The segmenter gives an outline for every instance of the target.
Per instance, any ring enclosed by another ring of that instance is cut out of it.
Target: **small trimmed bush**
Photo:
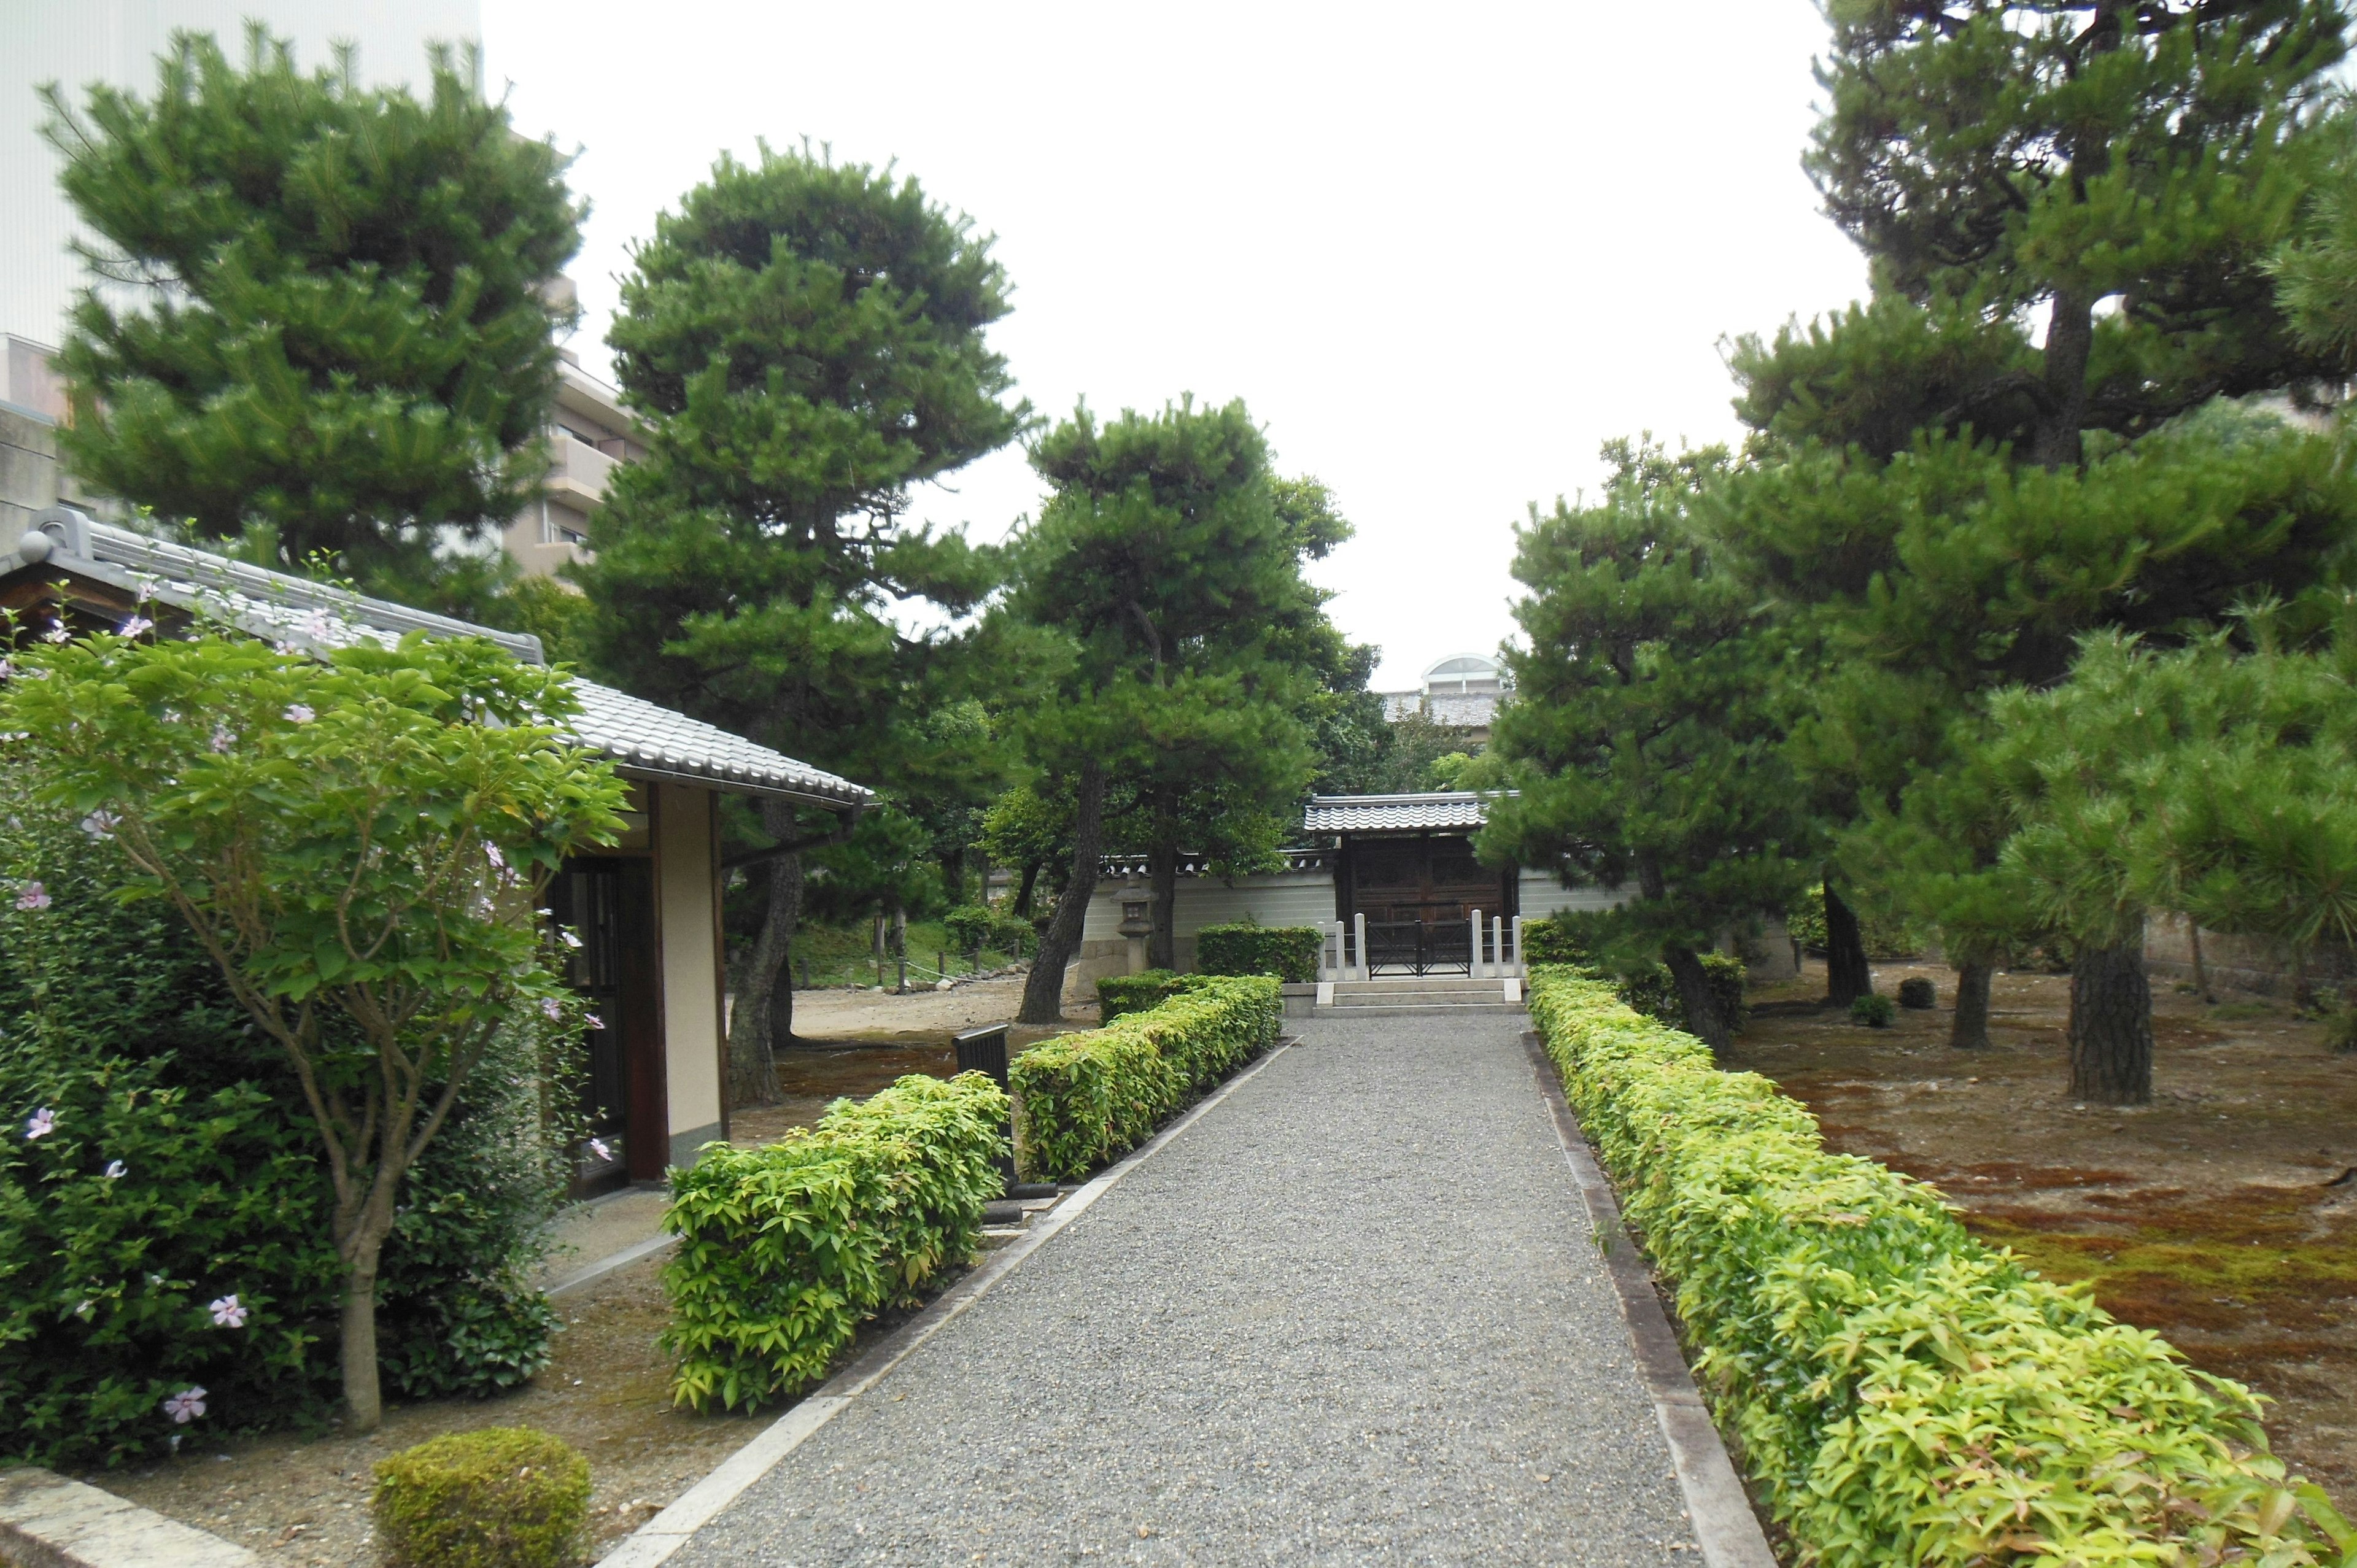
[[[569,1568],[578,1560],[591,1486],[589,1466],[581,1455],[554,1436],[527,1428],[492,1427],[436,1438],[382,1460],[374,1468],[373,1516],[390,1568]]]
[[[2357,1007],[2344,1005],[2328,1014],[2325,1018],[2325,1044],[2330,1052],[2341,1055],[2357,1054]]]
[[[2325,1539],[2346,1530],[2319,1489],[2291,1480],[2267,1451],[2256,1401],[2241,1384],[2190,1369],[2158,1336],[2115,1322],[2081,1290],[2054,1286],[1970,1236],[1935,1191],[1863,1158],[1826,1152],[1813,1116],[1759,1075],[1719,1071],[1704,1043],[1630,1011],[1603,985],[1560,968],[1534,975],[1531,1016],[1657,1271],[1674,1288],[1701,1384],[1801,1562],[1840,1568],[1903,1563],[1951,1568],[2016,1563],[2110,1568],[2144,1564],[2344,1563]]]
[[[864,1320],[894,1305],[914,1305],[940,1270],[964,1264],[979,1244],[982,1207],[1003,1189],[998,1162],[1007,1151],[1008,1100],[988,1076],[972,1071],[948,1080],[911,1074],[862,1103],[840,1100],[813,1129],[794,1129],[779,1142],[750,1151],[711,1144],[694,1168],[675,1171],[664,1227],[683,1239],[662,1278],[675,1316],[661,1342],[679,1359],[673,1383],[675,1402],[695,1409],[756,1407],[821,1381]]]
[[[1109,1023],[1125,1015],[1149,1010],[1168,999],[1198,987],[1202,977],[1180,974],[1168,970],[1146,970],[1137,973],[1103,977],[1098,983],[1101,1023]]]
[[[1184,1105],[1276,1039],[1284,1015],[1280,983],[1268,976],[1191,977],[1193,985],[1146,1011],[1131,1014],[1099,1030],[1060,1036],[1027,1049],[1012,1065],[1010,1079],[1018,1121],[1017,1151],[1023,1175],[1029,1179],[1076,1180],[1141,1144]]]
[[[978,954],[986,948],[1006,953],[1017,953],[1033,939],[1032,928],[1028,921],[981,905],[965,905],[952,908],[942,917],[942,925],[953,951],[967,955]]]
[[[1609,979],[1624,1003],[1637,1011],[1674,1027],[1684,1028],[1688,1024],[1684,1003],[1667,965],[1656,963],[1625,975],[1598,977]],[[1699,954],[1711,992],[1728,1030],[1739,1031],[1748,1018],[1748,968],[1741,961],[1715,951]]]
[[[1902,980],[1898,988],[1897,999],[1900,1006],[1912,1010],[1930,1010],[1937,1005],[1937,993],[1934,983],[1927,977],[1915,976]]]
[[[1890,998],[1877,993],[1868,993],[1854,999],[1849,1007],[1849,1014],[1853,1021],[1875,1028],[1886,1027],[1892,1022],[1896,1010]]]
[[[1315,983],[1324,934],[1315,927],[1267,927],[1248,923],[1203,927],[1197,932],[1196,968],[1203,975],[1271,975],[1286,983]]]

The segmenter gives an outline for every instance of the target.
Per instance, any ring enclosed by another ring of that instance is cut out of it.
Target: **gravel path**
[[[1520,1015],[1310,1021],[1297,1045],[1120,1184],[732,1503],[671,1560],[679,1568],[783,1564],[1082,1562],[1688,1564],[1699,1563],[1666,1448],[1521,1037]]]

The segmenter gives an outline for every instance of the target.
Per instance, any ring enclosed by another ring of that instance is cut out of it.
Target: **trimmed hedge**
[[[379,1462],[371,1509],[391,1568],[568,1568],[578,1560],[591,1486],[590,1468],[582,1455],[554,1436],[531,1429],[492,1427],[433,1439]]]
[[[1198,988],[1205,977],[1180,974],[1171,971],[1151,969],[1132,974],[1108,976],[1099,979],[1100,1023],[1110,1023],[1124,1015],[1149,1010],[1175,995]]]
[[[2236,1383],[2193,1370],[2157,1335],[2113,1321],[2081,1291],[2053,1285],[1970,1237],[1933,1190],[1865,1159],[1825,1152],[1814,1118],[1758,1075],[1720,1072],[1703,1043],[1634,1014],[1599,983],[1554,969],[1534,975],[1532,1016],[1654,1263],[1676,1290],[1700,1380],[1802,1562],[1840,1568],[1910,1565],[2342,1563],[2354,1541],[2319,1488],[2290,1481],[2266,1449],[2255,1398]]]
[[[1272,975],[1285,983],[1306,983],[1316,982],[1324,933],[1313,927],[1265,927],[1251,923],[1203,927],[1197,932],[1196,968],[1209,976]]]
[[[1280,983],[1270,977],[1193,977],[1187,991],[1098,1030],[1060,1036],[1026,1050],[1012,1065],[1010,1081],[1017,1109],[1018,1158],[1027,1179],[1076,1180],[1141,1144],[1180,1108],[1277,1038],[1284,1014]]]
[[[819,1382],[864,1321],[889,1305],[916,1304],[926,1283],[945,1265],[963,1265],[979,1243],[982,1206],[1001,1192],[1009,1112],[1007,1098],[985,1074],[968,1072],[948,1080],[911,1074],[862,1103],[839,1100],[813,1129],[795,1129],[777,1143],[749,1151],[710,1145],[694,1167],[673,1173],[673,1201],[663,1224],[683,1240],[662,1279],[675,1316],[661,1342],[678,1358],[673,1399],[694,1409],[755,1407]]]

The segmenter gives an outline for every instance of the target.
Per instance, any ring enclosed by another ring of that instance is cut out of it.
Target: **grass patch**
[[[851,986],[893,985],[898,976],[897,960],[888,950],[880,972],[874,960],[872,927],[864,922],[847,928],[805,924],[798,929],[789,950],[795,983],[803,990]],[[910,920],[906,933],[909,984],[930,986],[945,973],[953,976],[1002,968],[1015,961],[1013,954],[986,948],[977,963],[955,950],[939,919]]]

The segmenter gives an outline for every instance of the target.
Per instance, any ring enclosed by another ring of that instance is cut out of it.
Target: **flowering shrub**
[[[864,1321],[888,1305],[910,1303],[944,1265],[963,1265],[979,1243],[982,1206],[1001,1191],[1008,1110],[1006,1097],[986,1075],[970,1071],[949,1080],[909,1075],[864,1102],[839,1101],[813,1129],[795,1129],[777,1143],[749,1151],[710,1144],[692,1169],[676,1170],[665,1228],[683,1239],[662,1278],[676,1316],[662,1341],[677,1358],[674,1400],[695,1409],[757,1407],[819,1381]]]
[[[1932,1189],[1861,1158],[1825,1152],[1813,1117],[1756,1074],[1719,1072],[1703,1043],[1633,1013],[1604,985],[1563,969],[1534,976],[1532,1017],[1652,1259],[1676,1291],[1700,1381],[1803,1563],[1848,1568],[1899,1563],[1963,1568],[2018,1563],[2064,1565],[2255,1563],[2275,1567],[2357,1562],[2357,1541],[2318,1488],[2289,1481],[2266,1450],[2255,1398],[2238,1384],[2190,1369],[2158,1336],[2114,1321],[2081,1292],[2054,1286],[1970,1237]]]
[[[1177,1111],[1277,1038],[1283,1017],[1281,983],[1272,976],[1189,977],[1188,988],[1144,1012],[1126,1014],[1100,1030],[1060,1036],[1031,1047],[1015,1059],[1009,1073],[1018,1122],[1017,1155],[1026,1177],[1074,1181],[1144,1142]]]
[[[38,866],[50,901],[32,909],[0,902],[0,1456],[48,1463],[113,1463],[163,1450],[178,1435],[252,1429],[322,1413],[338,1391],[334,1349],[339,1265],[327,1232],[328,1186],[282,1054],[251,1036],[211,961],[165,910],[119,901],[100,837],[107,823],[55,820],[23,797],[19,767],[0,770],[0,886]],[[447,1131],[425,1152],[383,1257],[381,1347],[389,1378],[407,1393],[495,1391],[546,1359],[549,1309],[524,1283],[540,1252],[539,1228],[564,1189],[562,1128],[544,1136],[533,1064],[554,1050],[554,1026],[542,1036],[503,1039]]]

